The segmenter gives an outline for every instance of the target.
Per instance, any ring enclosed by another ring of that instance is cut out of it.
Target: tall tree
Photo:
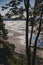
[[[26,11],[26,49],[27,59],[28,65],[31,65],[30,54],[30,47],[28,45],[28,28],[29,16],[29,5],[30,7],[29,3],[30,5],[30,0],[24,0],[25,7]]]
[[[23,15],[24,11],[26,11],[26,51],[27,57],[28,65],[31,65],[31,61],[30,57],[31,59],[30,54],[31,49],[30,51],[31,48],[30,45],[31,47],[32,36],[34,23],[35,23],[37,15],[41,14],[40,13],[39,10],[40,12],[40,6],[37,5],[40,5],[39,2],[40,4],[42,0],[35,0],[35,4],[33,14],[32,12],[33,16],[32,18],[31,16],[31,32],[30,39],[30,43],[28,45],[28,25],[30,20],[29,19],[29,15],[30,13],[29,12],[30,0],[12,0],[5,6],[10,6],[12,8],[9,8],[9,11],[11,15],[13,12],[13,15],[19,15],[21,18]],[[33,56],[32,65],[35,65],[35,61],[36,53],[37,41],[40,33],[41,21],[40,19],[39,26],[39,27],[37,35],[35,41],[34,47]],[[25,6],[25,8],[22,7],[24,6],[20,5],[21,3],[21,2],[24,2]],[[6,7],[2,7],[2,9],[6,9]],[[42,13],[40,17],[42,20]],[[8,15],[9,17],[9,14]]]
[[[0,14],[0,50],[2,49],[2,51],[0,51],[0,57],[2,58],[0,59],[0,63],[2,63],[3,62],[5,64],[6,62],[8,63],[8,59],[11,60],[11,58],[13,57],[13,54],[12,54],[14,52],[15,46],[13,44],[10,44],[9,42],[7,42],[8,36],[7,35],[8,34],[8,31],[5,29],[5,26],[3,22],[3,20],[1,14]],[[7,58],[9,58],[7,59]],[[6,59],[5,59],[6,58]],[[4,62],[5,61],[5,62]]]
[[[30,56],[30,44],[28,47],[28,28],[29,16],[30,13],[29,12],[30,0],[12,0],[6,5],[12,7],[8,9],[10,10],[9,11],[12,13],[14,14],[12,15],[20,15],[18,16],[22,17],[24,12],[26,11],[26,49],[27,59],[28,65],[32,64],[31,63]],[[25,5],[25,9],[22,5],[20,5],[23,1]],[[1,7],[3,8],[1,9],[7,9],[5,8]],[[30,43],[31,45],[31,41],[30,39]],[[32,20],[32,22],[33,22],[33,21]],[[32,38],[32,35],[31,36]]]
[[[37,43],[41,30],[42,18],[43,12],[42,8],[43,10],[42,6],[41,2],[42,4],[42,1],[41,0],[37,2],[37,0],[36,1],[36,5],[35,9],[39,3],[40,4],[41,4],[40,8],[39,6],[38,8],[38,12],[36,8],[37,13],[39,12],[40,19],[38,31],[35,41],[34,45],[33,56],[32,65],[35,65],[36,55],[37,47]],[[41,10],[41,14],[40,12]],[[37,15],[36,14],[36,16],[37,16]]]

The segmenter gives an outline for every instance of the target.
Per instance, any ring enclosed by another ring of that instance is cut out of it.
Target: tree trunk
[[[42,19],[42,13],[40,17],[41,18],[39,23],[39,27],[37,35],[35,41],[34,47],[33,56],[32,65],[35,65],[36,55],[36,53],[37,49],[36,51],[37,47],[37,41],[40,34],[41,29],[41,25],[42,21],[41,23]]]
[[[31,65],[30,56],[30,49],[28,45],[28,28],[29,16],[29,0],[24,0],[25,7],[26,11],[26,48],[27,60],[28,65]]]

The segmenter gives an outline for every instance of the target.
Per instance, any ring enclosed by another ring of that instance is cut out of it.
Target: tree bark
[[[32,65],[35,65],[36,55],[37,47],[37,43],[39,35],[40,35],[41,27],[42,21],[41,23],[42,19],[42,13],[40,17],[39,27],[37,35],[35,41],[34,47],[33,56]]]
[[[27,60],[28,65],[31,65],[30,58],[30,49],[28,45],[28,28],[29,16],[29,0],[24,0],[25,7],[26,11],[26,48]]]

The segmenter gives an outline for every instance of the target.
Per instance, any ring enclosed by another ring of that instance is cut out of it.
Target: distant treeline
[[[23,19],[13,18],[4,18],[2,19],[7,21],[8,20],[14,21],[15,20],[25,20],[27,19]]]

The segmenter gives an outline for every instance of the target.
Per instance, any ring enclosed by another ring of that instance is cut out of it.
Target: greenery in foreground
[[[27,61],[25,56],[24,58],[22,55],[17,57],[16,56],[12,57],[14,56],[8,57],[10,58],[7,57],[9,65],[27,65]]]
[[[11,55],[9,57],[7,56],[7,58],[9,65],[27,65],[27,58],[26,58],[26,55],[24,55],[22,54],[22,55],[21,54],[17,56],[16,55]],[[39,64],[41,60],[41,62],[43,62],[43,58],[42,58],[38,56],[36,57],[36,64]],[[32,55],[31,55],[31,64],[32,64]],[[32,54],[32,53],[31,53]]]
[[[9,63],[9,65],[26,65],[28,60],[28,65],[31,65],[31,62],[30,61],[31,61],[31,56],[30,55],[31,54],[30,52],[32,51],[30,49],[32,48],[30,46],[31,46],[31,41],[32,41],[32,34],[33,34],[34,23],[37,22],[36,18],[37,19],[37,16],[40,16],[40,19],[39,19],[40,21],[39,21],[39,26],[37,31],[39,32],[37,33],[36,39],[35,39],[35,42],[34,42],[34,50],[33,50],[33,61],[32,61],[32,65],[36,65],[35,62],[36,61],[37,43],[40,33],[41,32],[42,18],[43,17],[43,0],[35,0],[35,6],[34,6],[34,11],[32,13],[33,14],[33,17],[31,18],[31,22],[30,23],[31,23],[31,28],[32,28],[31,30],[31,35],[30,35],[30,45],[28,46],[28,22],[29,22],[29,2],[30,0],[24,0],[24,4],[25,4],[25,9],[23,9],[23,7],[20,8],[17,8],[19,3],[20,5],[21,1],[23,1],[23,0],[18,0],[18,3],[17,0],[12,0],[9,4],[10,6],[13,7],[13,9],[10,9],[11,12],[13,12],[13,14],[10,15],[8,12],[5,16],[7,15],[9,19],[14,14],[14,15],[19,15],[20,14],[20,17],[22,17],[23,16],[23,13],[26,10],[26,15],[27,17],[26,17],[26,53],[27,53],[27,62],[25,58],[22,58],[22,56],[21,57],[16,57],[15,56],[13,57],[13,55],[11,53],[12,52],[12,48],[9,49],[9,45],[8,46],[4,45],[7,48],[7,51],[8,53],[7,54],[8,63]],[[0,32],[1,37],[3,38],[2,40],[0,40],[0,42],[5,44],[4,42],[2,42],[3,39],[5,40],[6,39],[5,27],[3,27],[4,25],[2,24],[3,22],[2,19],[0,20],[1,23],[0,23],[0,30],[2,31]],[[40,6],[38,7],[38,5]],[[4,7],[6,9],[6,7]],[[16,6],[14,7],[14,6]],[[3,33],[1,34],[1,33]],[[8,4],[7,4],[8,5]],[[3,8],[3,7],[2,7]],[[16,8],[15,8],[16,7]],[[1,18],[1,17],[0,18]],[[43,35],[43,34],[42,34]],[[10,53],[9,52],[10,52]],[[11,54],[11,55],[10,54]]]
[[[0,63],[3,64],[3,59],[6,57],[7,63],[10,65],[27,65],[27,62],[25,57],[24,56],[24,55],[17,56],[17,57],[14,55],[13,55],[15,48],[16,47],[12,44],[6,41],[8,39],[7,36],[8,33],[6,29],[5,28],[5,24],[4,26],[3,20],[1,14],[0,15],[0,46],[1,44],[0,48],[1,50],[2,49],[2,53],[1,51],[2,56],[4,56],[4,58],[2,58],[1,62]],[[3,52],[4,52],[4,53],[3,54]],[[0,57],[1,57],[1,56],[0,55]],[[5,65],[5,64],[4,63],[4,65]],[[2,47],[2,48],[1,48],[1,47]]]

